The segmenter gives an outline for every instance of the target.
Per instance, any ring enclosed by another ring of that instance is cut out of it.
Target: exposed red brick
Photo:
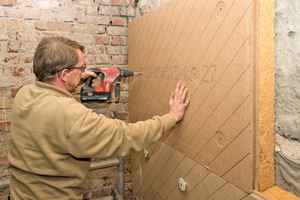
[[[121,46],[126,45],[125,39],[121,37],[114,37],[112,40],[111,44],[116,46],[119,45]]]
[[[86,12],[90,14],[97,14],[98,10],[98,6],[96,6],[93,4],[91,5],[87,5],[87,9]]]
[[[18,53],[19,51],[19,46],[21,46],[17,43],[7,43],[7,52],[10,53]]]
[[[95,59],[97,65],[98,64],[109,64],[109,57],[106,55],[97,55]]]
[[[126,79],[126,81],[125,79],[121,85],[121,90],[124,91],[128,91],[129,90],[129,86],[128,79]]]
[[[130,183],[132,180],[131,174],[125,174],[125,178],[124,182],[126,183]]]
[[[14,55],[8,55],[8,57],[5,57],[2,61],[6,63],[15,64],[19,64],[21,59],[20,56]]]
[[[0,132],[9,131],[10,131],[11,123],[9,122],[0,122]]]
[[[0,5],[7,6],[12,6],[17,5],[17,0],[0,0]]]
[[[100,189],[96,191],[93,191],[92,193],[92,197],[93,199],[97,199],[103,197],[110,196],[111,194],[111,188],[109,187],[105,187]]]
[[[126,5],[125,0],[111,0],[111,4],[117,6],[125,6]]]
[[[114,56],[112,58],[112,64],[117,65],[125,65],[129,62],[127,62],[127,58],[126,57]]]
[[[53,30],[64,31],[71,32],[72,28],[72,25],[67,23],[59,22],[44,22],[44,21],[42,22],[38,21],[34,23],[35,28],[39,30]]]
[[[95,24],[108,25],[109,25],[110,21],[110,17],[108,16],[98,16],[94,18]]]
[[[3,143],[8,143],[10,139],[10,135],[8,134],[0,134],[0,142]]]
[[[94,64],[94,60],[95,60],[93,55],[85,55],[84,58],[86,64]]]
[[[6,89],[0,89],[0,98],[4,98],[5,97]]]
[[[0,159],[0,166],[4,166],[8,164],[8,162],[7,157],[3,157],[1,158]]]
[[[24,56],[24,62],[27,63],[32,63],[33,61],[33,56],[31,55],[28,55]]]
[[[71,32],[72,29],[72,25],[70,24],[59,22],[48,22],[48,30],[53,30],[66,31]]]
[[[16,95],[20,89],[21,88],[12,88],[11,91],[11,97],[15,98]]]
[[[21,28],[20,22],[16,20],[7,20],[6,22],[6,26],[8,30],[20,30]]]
[[[125,27],[115,27],[109,26],[111,27],[107,27],[107,33],[108,35],[123,36],[127,36],[127,28]]]
[[[129,95],[128,91],[124,91],[126,92],[121,92],[120,95],[120,101],[121,103],[125,103],[129,102]]]
[[[127,55],[128,54],[128,50],[127,46],[123,46],[125,47],[121,47],[121,54],[123,55]]]
[[[134,21],[136,20],[134,18],[130,18],[128,22],[129,23],[133,22]]]
[[[123,16],[127,16],[134,17],[135,15],[135,9],[133,7],[125,8],[127,7],[122,7],[120,11],[120,15]]]
[[[110,15],[114,16],[115,15],[119,15],[119,11],[118,7],[104,6],[99,6],[99,13],[105,15]]]
[[[73,25],[73,30],[74,32],[87,33],[97,34],[101,34],[105,33],[105,28],[104,26],[94,25]]]
[[[95,17],[84,15],[78,15],[77,19],[78,23],[91,24],[93,24],[94,18]]]
[[[35,20],[43,18],[42,14],[43,16],[44,14],[44,19],[45,17],[50,15],[50,13],[48,14],[46,15],[42,12],[46,12],[48,13],[48,12],[44,10],[44,11],[37,10],[29,8],[25,8],[25,9],[23,8],[19,13],[19,18],[31,19],[35,19]]]
[[[129,0],[129,6],[132,7],[136,7],[136,2],[135,4],[136,0]]]
[[[12,70],[13,77],[14,76],[20,76],[24,74],[22,73],[26,70],[25,69],[24,67],[14,67]]]
[[[19,14],[18,10],[14,7],[4,7],[2,6],[0,10],[0,16],[3,17],[18,17],[19,15]]]
[[[15,31],[10,31],[6,33],[7,38],[10,40],[14,40],[15,41],[19,40],[19,32]]]
[[[4,105],[6,109],[11,109],[13,105],[13,99],[6,99],[5,104],[6,105]]]
[[[34,25],[36,29],[41,30],[47,30],[48,25],[46,21],[44,21],[38,22],[40,21],[36,22],[35,21]]]
[[[119,113],[119,114],[121,118],[121,120],[127,120],[128,118],[128,113]]]
[[[129,111],[129,103],[125,103],[124,109],[125,111]]]
[[[96,36],[94,37],[95,39],[95,43],[98,44],[104,44],[108,45],[109,43],[109,37],[107,36]]]
[[[87,53],[90,54],[96,54],[94,53],[98,54],[102,54],[105,53],[105,46],[99,45],[93,45],[91,46],[86,46],[86,48],[85,48]]]
[[[112,20],[112,25],[119,25],[123,26],[127,25],[127,19],[122,17],[113,17]]]
[[[96,0],[95,3],[101,5],[110,5],[110,3],[111,5],[110,0]]]
[[[1,100],[0,98],[0,108],[5,108],[5,100]]]
[[[107,49],[107,54],[111,55],[115,55],[120,53],[120,47],[118,46],[108,46]]]

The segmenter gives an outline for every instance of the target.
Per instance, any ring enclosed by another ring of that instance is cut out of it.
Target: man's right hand
[[[189,97],[186,101],[187,90],[188,91],[184,84],[182,84],[179,82],[178,82],[175,89],[175,92],[172,92],[171,94],[169,103],[170,109],[169,113],[175,118],[176,123],[182,120],[183,117],[186,109],[190,102],[190,98]]]

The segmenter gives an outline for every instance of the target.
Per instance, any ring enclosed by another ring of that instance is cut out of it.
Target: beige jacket
[[[98,115],[78,102],[66,91],[54,86],[40,82],[36,82],[35,84],[23,87],[18,93],[15,99],[13,107],[11,125],[11,136],[10,147],[8,156],[9,166],[9,171],[11,174],[10,185],[12,199],[44,199],[51,200],[82,199],[83,191],[87,174],[89,170],[90,162],[90,158],[103,158],[123,156],[133,151],[140,151],[159,139],[166,131],[175,126],[175,120],[169,113],[161,117],[154,117],[149,120],[131,124],[127,124],[119,120],[109,119],[102,115]]]

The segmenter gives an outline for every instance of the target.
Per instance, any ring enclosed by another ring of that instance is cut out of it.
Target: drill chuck
[[[124,69],[122,69],[121,72],[121,77],[130,77],[134,75],[134,72],[130,70]]]

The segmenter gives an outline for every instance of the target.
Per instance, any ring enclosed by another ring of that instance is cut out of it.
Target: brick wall
[[[127,68],[127,24],[135,18],[135,0],[25,0],[0,0],[0,181],[4,182],[9,180],[9,174],[7,170],[7,160],[6,156],[8,151],[10,130],[11,110],[14,98],[19,89],[22,85],[34,83],[35,77],[32,70],[32,61],[35,48],[38,42],[42,37],[51,36],[65,36],[77,41],[86,46],[85,61],[88,66],[115,67]],[[89,176],[88,187],[85,197],[91,199],[95,199],[107,194],[103,191],[110,190],[110,186],[116,184],[116,169],[112,168],[98,172],[91,172]],[[95,112],[104,114],[109,117],[112,117],[112,110],[117,108],[123,121],[128,121],[128,83],[124,83],[122,86],[120,101],[116,103],[95,104],[89,105]],[[127,199],[131,199],[130,190],[130,170],[126,170],[127,192]],[[9,189],[0,189],[0,199],[6,199],[9,194]],[[128,168],[130,164],[130,158],[127,156],[125,168]],[[91,184],[96,182],[99,183],[92,187]]]

